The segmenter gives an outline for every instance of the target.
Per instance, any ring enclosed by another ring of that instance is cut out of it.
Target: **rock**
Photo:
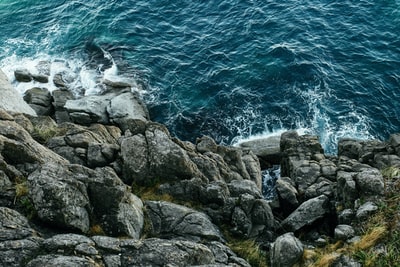
[[[369,168],[363,170],[356,175],[355,178],[356,183],[359,190],[360,194],[367,196],[382,196],[384,193],[384,183],[383,178],[381,172],[377,169],[373,168]]]
[[[53,104],[55,111],[55,117],[57,122],[60,123],[65,122],[69,122],[70,118],[68,113],[64,106],[68,100],[73,100],[74,98],[72,92],[64,90],[55,90],[52,92],[53,100],[54,100]]]
[[[139,98],[138,96],[130,92],[126,92],[112,98],[110,102],[109,106],[107,106],[107,111],[109,118],[110,122],[116,124],[121,128],[123,132],[130,128],[126,124],[130,120],[137,120],[146,122],[150,118],[146,107]]]
[[[354,201],[358,198],[359,194],[359,193],[356,187],[356,183],[354,179],[357,173],[353,172],[349,172],[339,171],[337,175],[337,198],[343,203],[345,208],[353,208],[354,204]]]
[[[96,246],[98,249],[108,253],[119,253],[121,252],[120,241],[118,238],[116,238],[105,236],[93,236],[92,239],[95,242]]]
[[[256,184],[252,181],[248,180],[232,180],[228,185],[229,191],[232,197],[238,197],[243,194],[249,194],[255,197],[256,198],[262,198],[261,192],[260,191]]]
[[[287,177],[282,177],[276,180],[276,188],[281,206],[285,214],[288,214],[295,210],[299,205],[298,198],[297,200],[298,193],[296,189],[292,184],[292,181]]]
[[[362,148],[362,146],[359,140],[358,140],[347,138],[343,139],[340,139],[338,143],[338,156],[345,156],[351,159],[355,159],[358,160],[359,158],[360,151]]]
[[[147,212],[149,216],[151,224],[151,235],[163,238],[175,236],[176,237],[185,237],[185,239],[193,241],[207,240],[211,241],[213,240],[220,241],[224,240],[217,227],[213,224],[211,222],[208,216],[203,213],[175,204],[167,202],[151,201],[146,201],[145,203]]]
[[[17,240],[24,239],[30,237],[34,235],[35,231],[29,226],[27,218],[26,218],[16,211],[5,207],[0,207],[0,242],[12,240]]]
[[[36,111],[37,115],[41,115],[46,116],[51,114],[53,108],[52,103],[52,97],[48,89],[44,88],[35,87],[26,91],[24,96],[24,100]]]
[[[16,113],[21,113],[33,116],[36,116],[36,112],[25,102],[20,94],[14,89],[4,73],[0,69],[0,96],[1,94],[0,103],[0,109],[4,109],[6,111]]]
[[[369,201],[359,207],[356,213],[356,218],[360,221],[364,220],[366,219],[376,211],[378,210],[378,206],[374,203]]]
[[[28,177],[29,194],[40,219],[45,222],[55,224],[63,228],[79,230],[84,233],[88,233],[91,222],[91,218],[99,222],[103,230],[110,235],[127,235],[135,238],[139,238],[143,225],[143,219],[142,204],[140,200],[130,193],[130,189],[125,185],[110,168],[91,170],[82,166],[74,165],[66,165],[62,166],[49,163],[44,165]]]
[[[305,160],[300,162],[299,166],[295,167],[293,171],[292,178],[296,183],[299,193],[302,194],[308,189],[308,187],[315,183],[317,180],[321,175],[320,169],[320,165],[317,162]]]
[[[197,139],[196,142],[196,150],[200,153],[204,153],[209,152],[216,153],[218,148],[218,146],[212,138],[207,136],[203,136],[203,137]]]
[[[132,86],[131,84],[123,81],[113,81],[108,79],[104,79],[103,82],[105,84],[111,87],[116,88],[131,88]]]
[[[207,247],[211,250],[215,258],[215,264],[207,265],[206,266],[237,266],[250,267],[250,264],[240,258],[238,258],[234,252],[232,252],[230,248],[217,241],[213,241],[208,243],[207,242]]]
[[[121,254],[121,265],[124,266],[191,266],[213,264],[215,263],[215,259],[211,250],[204,245],[188,241],[155,239],[157,238],[144,239],[146,240],[136,242],[131,245],[123,246],[123,250]]]
[[[14,73],[15,79],[19,82],[31,82],[32,80],[32,76],[30,72],[26,69],[18,69],[14,71]]]
[[[271,267],[288,267],[293,266],[300,260],[302,256],[304,251],[304,247],[300,240],[294,236],[294,234],[290,232],[278,237],[272,246],[271,251]]]
[[[346,255],[340,255],[334,260],[331,266],[334,267],[362,267],[362,264]]]
[[[111,99],[116,96],[114,93],[108,93],[110,94],[87,96],[79,99],[73,100],[67,100],[64,107],[67,111],[71,119],[75,123],[85,125],[89,125],[92,123],[96,123],[109,124],[109,118],[107,112],[107,108],[110,103]]]
[[[280,146],[280,135],[270,136],[271,137],[257,139],[243,142],[238,144],[242,148],[251,150],[252,152],[264,161],[265,161],[272,165],[280,164],[281,157]]]
[[[0,266],[14,267],[27,266],[26,263],[31,259],[37,255],[40,251],[42,239],[35,237],[31,237],[26,239],[20,240],[12,240],[0,242]],[[43,264],[39,266],[44,266]]]
[[[33,80],[34,80],[40,83],[48,83],[49,79],[50,78],[46,75],[38,74],[32,74],[32,76]]]
[[[346,241],[346,240],[350,239],[355,236],[355,231],[353,227],[349,225],[340,224],[338,225],[337,225],[334,231],[334,235],[335,239],[340,240]]]
[[[52,236],[52,237],[45,240],[44,239],[43,246],[44,250],[49,254],[54,253],[61,251],[65,254],[77,254],[77,248],[81,247],[82,244],[86,244],[92,246],[92,248],[95,244],[94,241],[87,237],[82,235],[74,234],[60,234]]]
[[[341,224],[351,224],[355,216],[355,211],[354,213],[353,209],[344,209],[343,211],[339,212],[338,217],[340,225]]]
[[[99,266],[95,261],[91,259],[86,257],[68,256],[67,256],[51,254],[50,255],[46,255],[40,256],[29,262],[26,266],[29,267],[55,266],[62,267],[95,267]]]
[[[288,231],[296,231],[307,225],[310,225],[318,219],[322,218],[329,211],[327,206],[328,204],[328,197],[324,195],[320,196],[312,199],[310,199],[303,203],[292,213],[282,222],[282,228]]]
[[[56,73],[53,77],[53,81],[54,85],[62,90],[68,90],[69,84],[71,84],[76,78],[76,74],[71,70],[67,70],[59,73]]]
[[[323,194],[329,197],[333,196],[335,192],[335,188],[336,184],[325,178],[321,177],[314,184],[307,188],[307,189],[305,193],[305,199],[310,199],[318,196]]]

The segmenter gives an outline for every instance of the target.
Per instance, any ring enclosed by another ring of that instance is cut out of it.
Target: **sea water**
[[[325,151],[332,154],[336,152],[337,142],[341,137],[386,139],[391,133],[400,132],[400,1],[317,1],[313,0],[265,1],[250,0],[172,1],[156,0],[84,1],[0,0],[0,66],[21,93],[37,84],[17,83],[12,75],[15,69],[23,67],[35,73],[40,62],[50,64],[50,77],[61,72],[71,78],[71,90],[78,96],[102,93],[101,81],[105,79],[120,80],[131,83],[134,90],[140,92],[148,106],[152,120],[166,124],[173,134],[184,140],[194,141],[196,137],[207,134],[220,143],[231,145],[247,139],[294,129],[319,136]],[[50,82],[48,88],[53,91],[56,87]]]

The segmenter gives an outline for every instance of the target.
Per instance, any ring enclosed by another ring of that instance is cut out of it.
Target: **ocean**
[[[400,132],[400,0],[363,1],[290,0],[286,1],[228,0],[193,1],[139,0],[102,1],[64,0],[0,0],[0,66],[20,93],[38,84],[16,83],[12,72],[18,68],[26,68],[35,73],[40,62],[51,64],[51,75],[62,72],[70,77],[70,87],[76,96],[102,93],[101,81],[105,78],[131,82],[134,90],[139,92],[148,106],[152,120],[165,124],[173,134],[183,140],[194,141],[198,136],[209,135],[221,144],[234,145],[244,140],[277,134],[289,130],[318,135],[326,153],[336,154],[338,140],[344,137],[386,140],[391,133]],[[56,87],[50,83],[47,87],[53,91]]]

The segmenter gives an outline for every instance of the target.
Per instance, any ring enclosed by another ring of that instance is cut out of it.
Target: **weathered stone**
[[[272,246],[271,251],[271,267],[285,267],[294,266],[301,258],[303,254],[304,247],[300,240],[294,236],[294,234],[290,232],[278,237]]]
[[[322,177],[321,176],[314,184],[307,188],[307,189],[305,193],[305,199],[308,199],[316,197],[323,194],[329,197],[333,196],[335,192],[335,184],[329,180]]]
[[[196,142],[196,150],[201,153],[211,152],[216,153],[217,151],[218,146],[212,138],[207,136],[203,136],[203,137],[197,139]]]
[[[91,238],[95,243],[97,248],[106,252],[113,253],[117,253],[121,252],[120,241],[118,238],[116,238],[105,236],[94,236]]]
[[[0,242],[4,241],[13,240],[18,240],[27,238],[33,235],[36,232],[29,226],[27,218],[26,218],[16,211],[5,207],[0,207]]]
[[[213,253],[204,245],[188,241],[171,240],[167,240],[152,238],[139,241],[129,246],[124,247],[121,256],[121,262],[122,266],[190,266],[212,264],[216,263]]]
[[[249,180],[232,180],[228,185],[229,190],[232,197],[238,197],[243,194],[249,194],[257,198],[262,198],[260,190],[254,182]]]
[[[282,228],[288,231],[296,231],[307,225],[310,225],[318,219],[322,218],[328,211],[328,206],[327,208],[328,201],[328,197],[324,195],[308,200],[300,205],[297,209],[286,218],[282,223]]]
[[[317,162],[311,161],[309,161],[305,160],[307,161],[302,161],[300,165],[296,168],[295,167],[294,172],[292,177],[295,181],[299,192],[301,194],[305,193],[308,187],[315,183],[320,176],[321,174],[320,170],[320,166]]]
[[[334,267],[362,267],[362,263],[361,265],[357,260],[353,259],[346,255],[338,255],[338,256],[333,262],[331,266]]]
[[[167,202],[147,201],[145,204],[151,223],[151,232],[152,236],[163,237],[173,236],[180,237],[184,237],[188,240],[196,241],[205,240],[213,240],[222,241],[223,237],[216,226],[212,224],[208,216],[203,213],[175,204]]]
[[[352,208],[354,205],[354,201],[358,198],[359,194],[359,193],[356,187],[356,183],[354,179],[355,175],[357,174],[353,172],[349,172],[339,171],[337,175],[337,195],[339,200],[344,204],[345,208]]]
[[[135,120],[146,121],[150,118],[146,107],[143,103],[139,98],[139,96],[130,92],[125,92],[114,97],[110,100],[110,104],[107,107],[107,112],[109,117],[109,121],[117,125],[124,131],[128,130],[127,122],[130,120]]]
[[[15,267],[26,266],[27,261],[31,259],[39,253],[41,246],[42,239],[34,237],[31,237],[26,239],[20,240],[12,240],[0,242],[0,266]]]
[[[231,222],[233,226],[234,227],[230,230],[233,232],[238,235],[240,235],[248,238],[250,235],[252,227],[252,223],[250,218],[247,215],[243,209],[239,207],[235,207],[233,211],[232,216]]]
[[[40,256],[29,262],[26,266],[29,267],[39,267],[48,266],[69,267],[97,267],[98,265],[95,261],[89,258],[85,257],[69,256],[57,255],[53,254],[55,255],[46,255]]]
[[[291,183],[291,182],[290,178],[286,177],[282,177],[276,180],[276,188],[283,211],[287,214],[291,212],[299,206],[299,203],[297,198],[298,194],[297,190],[296,189]]]
[[[275,135],[277,136],[272,136],[264,138],[261,138],[240,143],[239,144],[240,147],[251,150],[254,154],[273,165],[274,164],[279,164],[281,159],[280,142],[280,135]]]
[[[362,146],[359,140],[358,140],[346,138],[344,139],[340,139],[338,143],[338,156],[345,156],[351,159],[355,159],[358,160],[359,158],[360,151],[362,148]]]
[[[366,219],[371,215],[378,210],[378,206],[374,203],[369,201],[365,203],[359,207],[356,213],[356,218],[361,221]]]
[[[26,69],[18,69],[14,71],[14,73],[15,79],[19,82],[31,82],[32,80],[32,76],[30,72]]]
[[[339,212],[338,217],[340,225],[341,224],[351,224],[355,216],[355,212],[351,209],[344,209],[343,211]]]
[[[353,227],[349,225],[339,224],[341,225],[337,225],[334,231],[334,237],[338,240],[347,240],[355,236],[355,231]]]
[[[95,245],[94,241],[87,237],[82,235],[74,234],[59,234],[47,239],[43,241],[43,248],[49,253],[56,253],[62,250],[64,254],[75,254],[77,246],[84,244],[89,244],[87,245],[93,246]]]
[[[369,169],[365,169],[360,172],[355,176],[355,180],[357,185],[357,187],[362,195],[368,196],[372,196],[376,195],[381,196],[384,194],[384,183],[382,175],[378,169],[372,168],[367,168]]]
[[[52,103],[52,97],[48,89],[44,88],[35,87],[26,91],[24,96],[23,99],[36,111],[37,115],[42,115],[46,116],[51,114],[53,108]]]
[[[49,79],[50,78],[46,75],[38,74],[32,74],[32,76],[33,80],[34,80],[40,83],[48,83]]]
[[[4,73],[0,69],[0,96],[1,94],[0,102],[0,109],[4,109],[5,111],[17,113],[22,113],[34,116],[36,116],[36,112],[24,101],[22,97],[13,87],[9,81]]]

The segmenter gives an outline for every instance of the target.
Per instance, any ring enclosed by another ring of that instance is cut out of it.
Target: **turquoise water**
[[[327,153],[335,153],[337,140],[342,137],[386,139],[391,133],[400,132],[400,1],[293,1],[252,1],[248,0],[204,1],[126,1],[27,1],[0,0],[0,66],[12,80],[13,69],[23,66],[33,70],[39,61],[45,60],[52,63],[52,74],[61,71],[68,72],[73,79],[72,88],[77,95],[102,93],[100,80],[106,76],[130,81],[147,102],[153,120],[166,124],[172,133],[185,140],[193,141],[200,135],[208,135],[225,144],[233,144],[247,138],[272,134],[290,129],[319,135]],[[30,85],[13,83],[22,94]]]

